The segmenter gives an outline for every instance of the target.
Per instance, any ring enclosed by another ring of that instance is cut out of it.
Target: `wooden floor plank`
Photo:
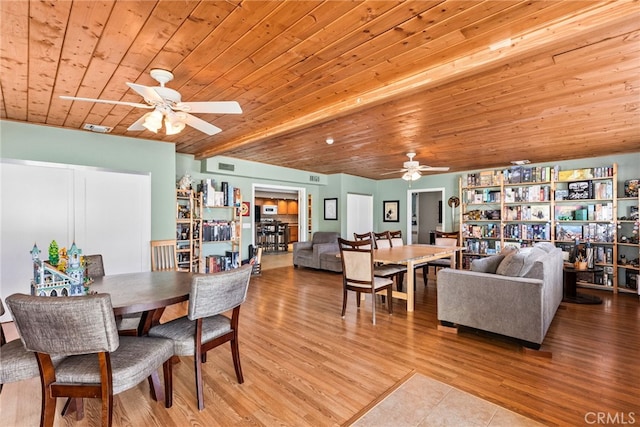
[[[403,301],[394,301],[394,314],[389,316],[380,300],[377,305],[377,325],[371,325],[370,300],[364,301],[356,310],[355,295],[351,294],[345,318],[341,318],[341,274],[283,267],[263,270],[261,277],[252,277],[247,301],[242,307],[240,319],[240,347],[245,384],[237,385],[229,348],[225,346],[212,350],[204,367],[205,410],[198,413],[195,396],[192,359],[184,356],[174,368],[174,406],[168,410],[150,399],[146,382],[115,397],[114,426],[137,425],[181,426],[186,425],[228,426],[260,425],[331,426],[344,424],[412,372],[423,374],[548,425],[584,425],[587,413],[629,414],[640,409],[640,321],[640,304],[637,296],[586,290],[603,298],[603,305],[587,306],[568,304],[558,311],[542,347],[553,354],[552,360],[524,355],[517,343],[499,336],[463,328],[457,334],[443,333],[437,329],[435,280],[430,280],[427,289],[418,278],[415,312],[407,313]],[[5,386],[0,396],[3,425],[38,425],[40,400],[39,381],[34,379]],[[56,426],[86,426],[99,424],[100,407],[97,401],[89,400],[85,406],[85,419],[77,423],[72,415],[56,418]],[[179,315],[186,307],[180,306],[166,311],[169,317]]]

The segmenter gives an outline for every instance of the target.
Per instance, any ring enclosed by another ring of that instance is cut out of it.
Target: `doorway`
[[[444,188],[433,188],[431,189],[408,190],[408,205],[410,208],[407,223],[407,244],[431,244],[432,231],[445,231],[447,227],[443,203],[444,197]]]
[[[251,218],[252,239],[251,243],[255,248],[263,247],[263,256],[290,253],[293,242],[307,240],[303,230],[306,223],[306,188],[261,184],[252,184],[252,198],[253,208],[250,212]]]

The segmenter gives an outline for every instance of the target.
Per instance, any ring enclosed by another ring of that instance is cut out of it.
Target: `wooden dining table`
[[[143,313],[142,327],[138,330],[138,335],[145,335],[154,322],[158,322],[164,308],[183,301],[188,301],[193,273],[172,271],[149,271],[111,275],[95,278],[89,287],[89,292],[106,293],[110,294],[114,313],[117,316],[132,313]]]
[[[174,304],[189,300],[192,278],[197,273],[170,271],[148,271],[104,276],[95,278],[93,283],[89,284],[89,293],[110,293],[114,315],[118,316],[131,313],[142,313],[141,321],[136,335],[146,335],[150,328],[158,323],[165,308]],[[153,399],[161,401],[164,399],[164,392],[157,373],[150,378],[150,389]]]
[[[387,248],[374,249],[373,254],[374,262],[385,264],[401,264],[407,266],[407,292],[393,291],[393,298],[403,299],[407,301],[407,311],[410,312],[414,311],[415,305],[414,276],[413,272],[416,266],[438,259],[447,258],[451,257],[451,267],[455,269],[456,261],[456,253],[464,249],[464,247],[452,246],[443,246],[420,244],[412,244]]]

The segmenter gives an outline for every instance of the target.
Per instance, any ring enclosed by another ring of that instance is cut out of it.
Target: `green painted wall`
[[[151,239],[156,240],[175,238],[175,146],[171,144],[148,140],[69,130],[48,126],[43,126],[7,121],[0,121],[0,158],[27,160],[88,166],[120,171],[151,173],[151,200],[152,220]]]
[[[124,171],[149,172],[152,178],[152,239],[164,239],[173,238],[175,230],[175,181],[187,172],[196,180],[211,178],[220,181],[225,180],[240,188],[244,195],[250,195],[253,184],[303,187],[312,196],[313,204],[312,225],[313,231],[338,231],[344,236],[346,232],[346,198],[348,193],[374,194],[374,230],[380,230],[401,228],[406,236],[407,197],[409,189],[444,188],[445,200],[454,195],[458,195],[458,179],[462,173],[454,173],[425,176],[410,185],[400,178],[376,181],[344,174],[324,175],[252,162],[248,162],[221,156],[198,161],[189,155],[176,154],[174,145],[155,141],[77,131],[0,120],[0,157],[4,158],[84,165]],[[534,164],[530,166],[551,166],[558,164],[563,169],[603,166],[618,163],[620,184],[626,179],[640,178],[640,152],[630,154],[548,163]],[[383,200],[400,200],[400,221],[391,227],[382,221],[382,204]],[[324,221],[323,198],[338,198],[338,221]],[[236,167],[233,172],[223,172],[216,169],[219,162],[233,163]],[[243,245],[245,249],[251,240],[251,229],[243,229]],[[451,219],[451,209],[445,204],[445,216]],[[245,222],[250,221],[250,217],[246,217]]]

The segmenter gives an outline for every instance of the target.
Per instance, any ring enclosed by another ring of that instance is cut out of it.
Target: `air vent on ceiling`
[[[111,132],[113,128],[111,127],[99,125],[92,124],[86,123],[83,128],[90,131],[100,133],[109,133]]]
[[[235,169],[235,165],[226,163],[218,163],[218,169],[221,170],[230,171],[234,171]]]

